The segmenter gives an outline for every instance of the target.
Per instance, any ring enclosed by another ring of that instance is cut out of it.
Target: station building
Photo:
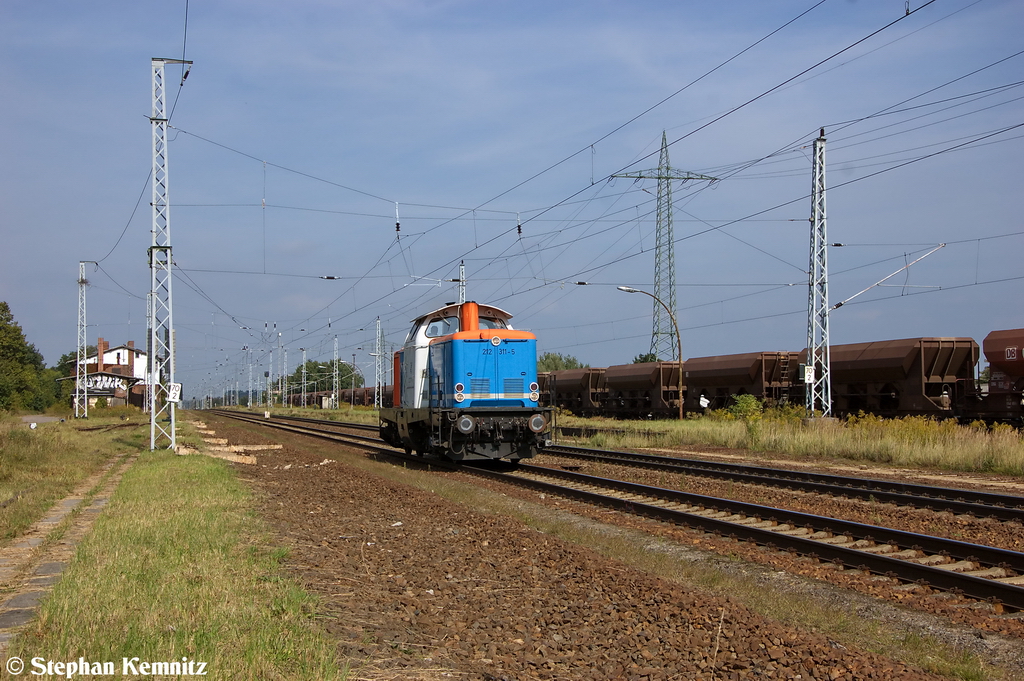
[[[125,344],[111,348],[103,338],[98,338],[96,354],[88,356],[85,360],[86,384],[85,388],[90,408],[95,405],[98,399],[105,398],[108,406],[119,406],[130,405],[145,409],[146,397],[146,382],[147,354],[135,347],[134,341],[129,341]],[[69,378],[74,381],[78,375],[74,371]]]

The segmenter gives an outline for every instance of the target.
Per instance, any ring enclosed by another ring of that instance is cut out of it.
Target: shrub
[[[750,420],[760,418],[762,411],[762,403],[756,396],[747,394],[735,395],[732,397],[734,404],[727,409],[734,417],[745,420]]]

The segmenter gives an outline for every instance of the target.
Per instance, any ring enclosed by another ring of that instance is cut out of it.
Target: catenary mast
[[[149,296],[148,381],[148,407],[150,414],[150,450],[156,449],[158,442],[165,443],[165,448],[176,450],[175,406],[180,394],[180,387],[174,383],[174,343],[172,281],[172,255],[168,190],[168,165],[166,97],[164,70],[165,64],[191,64],[191,61],[172,59],[152,58],[153,108],[151,119],[153,135],[152,198],[153,219],[152,230],[152,243],[149,250],[151,285]]]
[[[78,335],[75,392],[75,418],[88,418],[87,365],[86,367],[87,355],[86,290],[89,283],[85,274],[85,265],[91,261],[80,261],[79,275]]]
[[[808,355],[805,366],[805,404],[809,417],[817,410],[825,417],[831,416],[831,388],[829,334],[829,321],[826,206],[825,197],[825,137],[823,127],[813,149],[811,208],[811,247],[809,269],[809,292],[807,350]]]

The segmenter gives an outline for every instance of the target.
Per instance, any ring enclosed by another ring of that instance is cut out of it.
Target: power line
[[[180,128],[169,126],[182,133],[234,153],[266,165],[316,181],[320,182],[369,197],[390,203],[396,202],[363,190],[358,189],[308,173],[270,162],[234,148]]]

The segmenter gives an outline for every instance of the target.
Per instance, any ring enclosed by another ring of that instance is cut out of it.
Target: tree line
[[[574,356],[551,352],[546,352],[538,358],[538,364],[537,368],[538,372],[546,372],[572,369],[589,368],[591,365],[582,363]],[[659,361],[655,353],[645,353],[635,357],[632,363],[646,363]]]
[[[67,392],[70,399],[70,385],[65,389],[56,380],[65,375],[58,367],[46,368],[42,354],[26,339],[21,327],[15,321],[8,303],[0,300],[0,411],[43,411],[62,399],[62,392]]]

